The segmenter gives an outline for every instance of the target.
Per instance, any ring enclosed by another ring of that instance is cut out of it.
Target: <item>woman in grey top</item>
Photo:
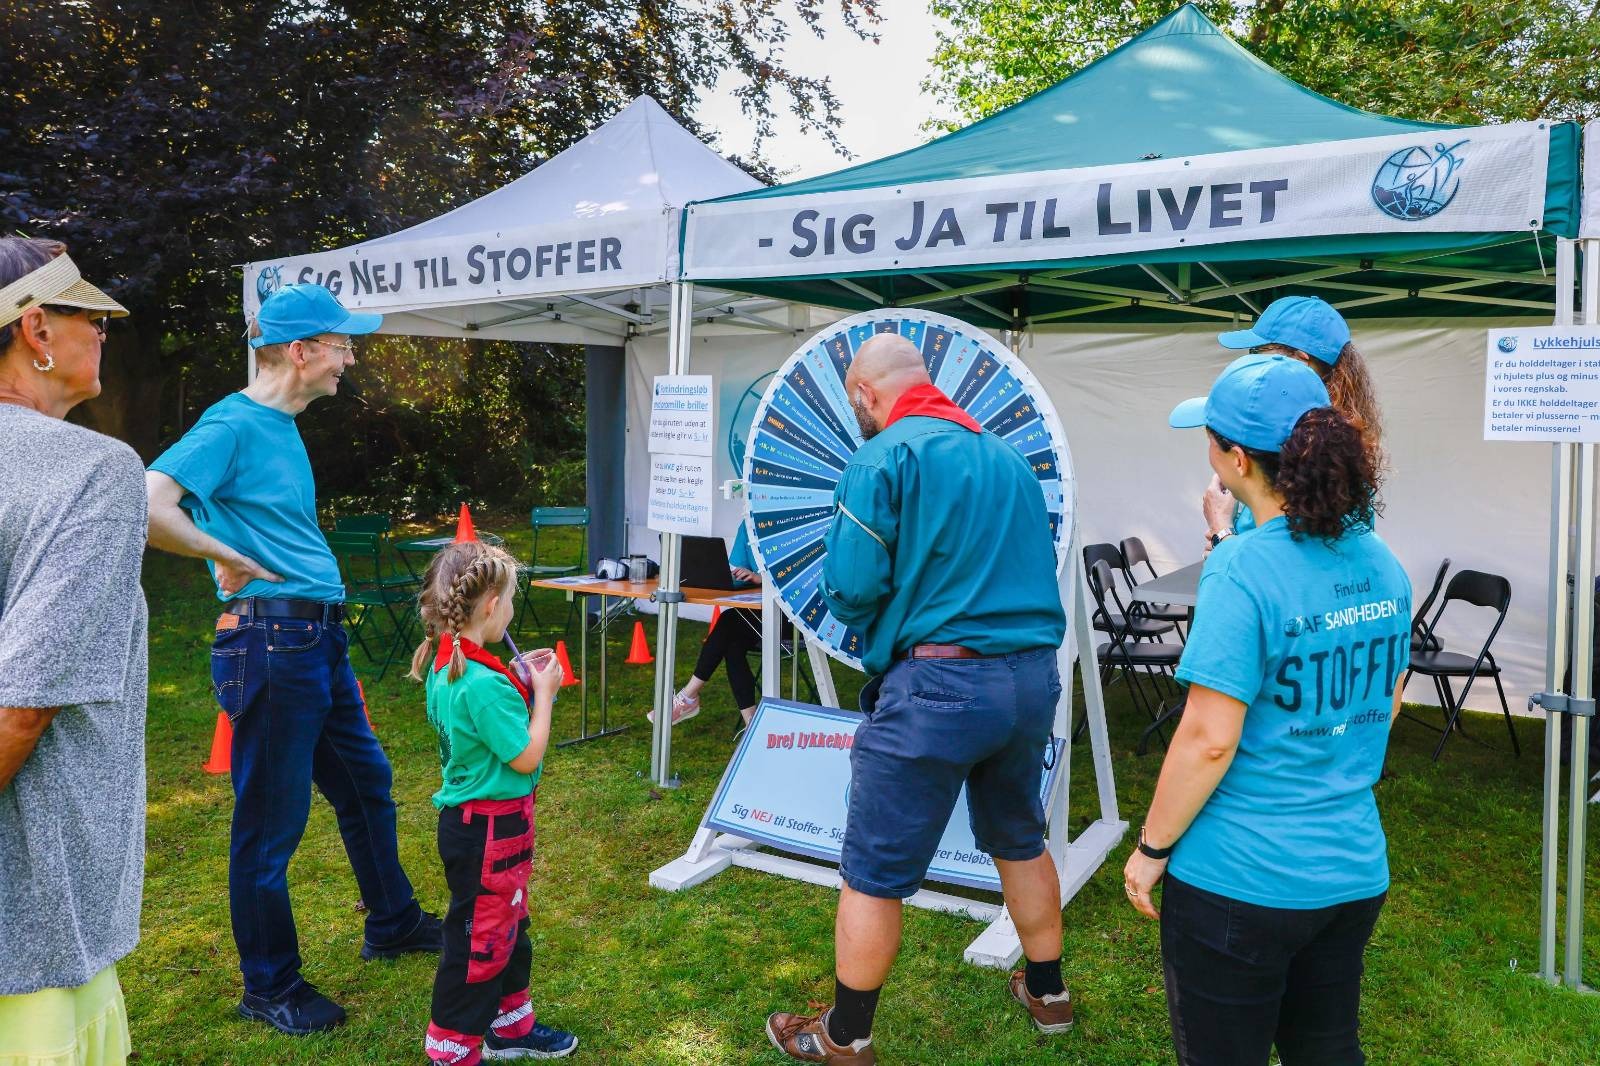
[[[61,243],[0,237],[0,858],[0,1050],[0,1062],[122,1063],[129,1050],[128,1029],[114,964],[136,944],[142,886],[145,792],[143,738],[146,702],[146,610],[139,579],[148,518],[142,464],[128,446],[63,420],[75,405],[98,394],[104,319],[128,312],[80,276]]]

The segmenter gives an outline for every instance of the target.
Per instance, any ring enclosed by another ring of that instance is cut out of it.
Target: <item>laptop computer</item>
[[[733,578],[726,545],[721,538],[684,535],[681,539],[681,585],[722,591],[731,591],[750,587],[749,583],[737,581]]]

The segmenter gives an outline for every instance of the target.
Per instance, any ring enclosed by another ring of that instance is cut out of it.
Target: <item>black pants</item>
[[[531,970],[527,888],[534,852],[533,796],[526,801],[476,802],[439,811],[438,847],[452,898],[443,925],[443,944],[433,988],[431,1015],[434,1026],[449,1033],[482,1036],[494,1021],[502,998],[526,991]],[[483,807],[496,813],[481,813]]]
[[[1358,1037],[1358,1011],[1364,952],[1386,895],[1313,910],[1269,908],[1223,897],[1168,876],[1165,880],[1161,904],[1161,935],[1166,988],[1174,1044],[1180,1066],[1266,1066],[1275,1043],[1283,1066],[1361,1066],[1365,1061]]]
[[[755,706],[757,688],[755,678],[747,658],[748,653],[760,650],[760,612],[732,608],[722,613],[715,627],[710,630],[700,652],[692,675],[704,682],[709,681],[720,663],[726,662],[727,677],[739,709]]]

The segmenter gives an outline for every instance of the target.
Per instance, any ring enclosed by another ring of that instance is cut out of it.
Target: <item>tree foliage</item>
[[[1415,119],[1468,124],[1538,118],[1585,120],[1600,114],[1600,3],[1595,0],[1489,0],[1462,3],[1433,0],[1204,0],[1196,6],[1263,61],[1315,91],[1361,109]],[[1063,79],[1180,6],[1173,0],[931,0],[932,11],[945,19],[927,86],[968,122],[1023,99]]]
[[[63,239],[92,278],[105,284],[134,314],[107,344],[104,395],[84,408],[87,421],[130,442],[147,456],[182,426],[183,410],[243,379],[238,264],[268,256],[336,247],[408,226],[499,186],[580,138],[634,97],[647,92],[689,126],[698,97],[721,79],[736,79],[745,109],[760,118],[788,106],[810,127],[830,133],[838,106],[826,82],[785,67],[781,51],[789,29],[771,0],[479,0],[466,4],[421,0],[283,0],[268,4],[197,0],[10,0],[0,7],[0,40],[7,41],[8,61],[0,66],[0,229]],[[871,0],[795,0],[804,20],[816,25],[825,3],[838,4],[850,25],[865,33],[876,17]],[[557,358],[550,368],[581,394],[582,374]],[[458,345],[450,356],[466,367],[492,364],[502,356],[463,356]]]

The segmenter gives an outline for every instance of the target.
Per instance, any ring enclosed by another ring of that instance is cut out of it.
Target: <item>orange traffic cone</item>
[[[629,654],[625,660],[625,664],[642,665],[652,664],[654,660],[643,628],[642,621],[636,621]]]
[[[720,620],[722,609],[718,606],[714,606],[713,612],[708,627],[708,634],[714,629]]]
[[[232,733],[231,724],[225,713],[218,711],[209,760],[203,766],[204,771],[211,774],[230,774]]]
[[[460,509],[456,534],[454,539],[457,543],[477,540],[474,525],[467,505],[463,503]]]
[[[564,677],[561,687],[567,687],[581,683],[571,665],[567,649],[564,640],[558,640],[556,647],[556,654],[558,663],[562,669]]]

